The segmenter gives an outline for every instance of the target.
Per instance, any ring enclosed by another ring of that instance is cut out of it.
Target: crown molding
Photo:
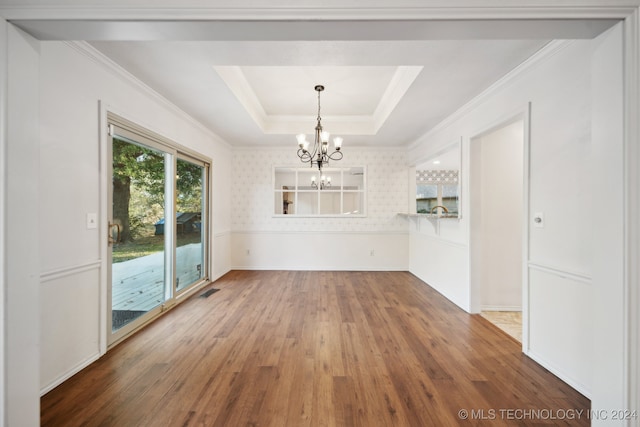
[[[406,93],[409,88],[413,83],[423,69],[423,66],[399,66],[394,74],[377,107],[372,116],[373,134],[376,134]]]
[[[407,151],[411,152],[430,139],[436,134],[462,118],[478,107],[487,100],[525,74],[529,72],[540,64],[554,56],[574,43],[574,40],[555,40],[550,42],[541,49],[488,88],[465,104],[422,136],[415,141],[407,145]]]
[[[270,20],[410,20],[543,19],[623,19],[632,13],[640,4],[639,0],[581,0],[531,1],[529,6],[521,7],[518,1],[485,1],[483,6],[479,7],[475,1],[456,1],[457,5],[451,6],[451,1],[425,7],[421,1],[405,1],[406,6],[387,6],[367,7],[347,6],[341,7],[307,6],[289,7],[285,6],[257,7],[220,6],[177,4],[173,6],[160,7],[152,2],[137,1],[137,5],[112,2],[112,6],[67,4],[49,5],[25,4],[24,0],[0,6],[0,14],[7,20],[166,20],[174,21],[239,20],[261,21]]]
[[[213,66],[213,68],[224,82],[257,125],[264,131],[268,123],[268,117],[258,98],[244,74],[240,66]]]
[[[200,122],[195,119],[177,106],[116,63],[85,41],[63,42],[73,49],[91,60],[110,72],[117,77],[139,90],[154,101],[166,108],[204,133],[216,142],[231,150],[231,145]]]
[[[291,154],[292,158],[298,163],[295,164],[300,164],[299,160],[295,155],[297,148],[295,141],[291,141],[290,145],[274,146],[267,146],[245,145],[233,146],[231,150],[232,153],[239,152],[252,152],[285,153]],[[349,146],[348,150],[350,155],[353,153],[368,153],[377,152],[396,153],[403,156],[406,154],[406,148],[399,146],[370,146],[358,145],[356,146]],[[362,165],[354,165],[358,167]],[[302,166],[307,168],[310,166]],[[347,155],[345,154],[345,159]]]
[[[334,116],[326,115],[322,117],[326,122],[330,122],[332,132],[343,135],[375,135],[401,100],[422,70],[424,66],[396,66],[396,69],[372,114]],[[307,133],[310,128],[310,123],[315,123],[317,117],[308,115],[271,115],[267,114],[251,84],[246,78],[241,67],[237,66],[213,66],[215,70],[250,116],[265,134],[292,134]],[[348,67],[356,69],[359,67]]]

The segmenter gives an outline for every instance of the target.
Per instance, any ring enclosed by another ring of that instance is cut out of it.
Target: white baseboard
[[[358,266],[346,268],[309,266],[298,266],[294,267],[290,266],[254,266],[246,265],[244,266],[232,266],[231,270],[267,271],[366,271],[398,271],[409,272],[408,268],[380,267],[374,267],[368,266],[358,267]]]
[[[495,311],[516,312],[521,312],[523,307],[519,306],[481,306],[481,311]]]
[[[591,399],[591,393],[587,386],[576,380],[568,376],[560,369],[559,369],[553,364],[533,352],[529,351],[524,354],[546,369],[580,393],[589,399]]]
[[[101,357],[99,352],[92,355],[72,368],[68,371],[40,390],[40,395],[41,397],[61,384],[82,370],[96,361]]]

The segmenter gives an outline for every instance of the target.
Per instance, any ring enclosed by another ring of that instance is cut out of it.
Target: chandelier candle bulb
[[[328,144],[328,142],[330,138],[330,133],[326,131],[322,131],[321,134],[321,139],[323,143],[324,144]]]
[[[334,146],[336,151],[338,151],[341,149],[342,141],[343,143],[343,138],[339,137],[335,137],[333,140],[334,142]]]
[[[304,134],[298,134],[296,137],[300,148],[302,149],[306,143],[309,144],[306,141],[306,135]]]

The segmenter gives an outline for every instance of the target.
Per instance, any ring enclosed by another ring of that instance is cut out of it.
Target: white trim
[[[275,219],[280,218],[326,218],[324,219],[333,218],[341,218],[345,219],[352,218],[367,218],[367,214],[272,214],[271,218]],[[341,194],[336,191],[331,194]],[[314,190],[311,190],[306,192],[309,193]],[[356,191],[351,191],[351,193],[356,193]],[[276,189],[275,192],[279,192]],[[301,193],[300,191],[295,193]],[[281,192],[283,190],[278,190]],[[360,193],[365,193],[361,191]],[[317,191],[320,193],[320,190]]]
[[[5,21],[0,20],[0,139],[0,186],[0,427],[7,426],[8,403],[6,396],[8,392],[6,383],[7,357],[7,333],[9,327],[6,310],[6,294],[8,286],[8,280],[6,272],[7,256],[9,245],[7,238],[7,191],[7,152],[8,134],[7,130],[8,112],[8,25]]]
[[[519,19],[624,19],[633,12],[632,2],[623,0],[609,0],[608,6],[600,6],[597,1],[579,1],[563,0],[538,1],[538,6],[526,7],[518,7],[516,0],[512,1],[513,5],[504,6],[505,1],[495,2],[495,7],[478,7],[476,2],[471,0],[456,2],[463,5],[448,7],[423,7],[424,1],[405,1],[406,6],[366,8],[347,7],[339,8],[317,7],[279,7],[263,8],[214,6],[210,7],[181,7],[123,6],[115,7],[66,5],[62,6],[40,6],[4,5],[0,8],[0,12],[6,20],[63,20],[67,19],[88,20],[164,20],[168,21],[239,20],[257,21],[292,20],[468,20],[475,19],[479,20],[492,19],[498,20]]]
[[[486,311],[508,312],[522,312],[522,306],[481,306],[480,310],[481,312]]]
[[[523,119],[524,132],[523,160],[523,215],[522,234],[523,238],[522,245],[522,306],[523,311],[522,316],[522,335],[521,340],[523,353],[527,353],[530,348],[530,287],[528,270],[525,267],[530,255],[530,229],[529,224],[531,223],[529,218],[530,204],[531,180],[531,115],[532,107],[531,102],[527,102]]]
[[[396,215],[401,217],[410,218],[436,219],[445,220],[457,220],[461,219],[460,217],[448,216],[440,216],[436,214],[411,213],[403,212],[397,212]]]
[[[276,235],[280,236],[285,235],[316,235],[328,236],[333,235],[337,236],[354,235],[392,235],[405,236],[411,234],[407,231],[395,231],[391,230],[387,231],[344,231],[308,230],[299,230],[295,231],[283,230],[233,230],[229,233],[232,235]],[[291,218],[295,218],[292,215]],[[297,218],[303,218],[302,216]]]
[[[425,67],[421,66],[398,66],[378,105],[370,119],[373,127],[372,135],[376,135],[392,112],[397,106],[415,80]]]
[[[217,142],[231,149],[231,145],[200,122],[178,107],[166,98],[147,85],[89,44],[88,42],[80,41],[75,41],[71,42],[63,42],[67,45],[104,68],[123,81],[139,90],[153,101],[166,108],[171,112],[195,127]],[[109,107],[109,111],[121,116],[123,116]],[[144,123],[137,121],[136,123],[144,127]],[[172,138],[164,137],[168,139]]]
[[[640,313],[640,267],[637,261],[640,257],[640,172],[640,127],[637,119],[640,114],[640,86],[639,82],[640,64],[640,13],[637,8],[624,22],[624,89],[625,97],[624,114],[625,186],[625,204],[624,208],[625,238],[624,258],[625,262],[624,287],[625,311],[625,342],[623,370],[626,383],[626,406],[631,411],[640,412]],[[629,420],[629,425],[640,426],[640,418]]]
[[[98,352],[99,353],[95,353],[68,370],[49,384],[40,390],[40,395],[41,397],[61,384],[96,361],[101,357],[102,353]]]
[[[108,106],[102,101],[98,100],[99,114],[99,129],[98,133],[99,143],[99,190],[99,218],[98,222],[99,228],[103,231],[98,233],[99,238],[101,266],[99,288],[99,320],[98,324],[99,348],[99,352],[100,356],[106,353],[108,346],[108,330],[110,326],[108,318],[109,314],[109,301],[110,295],[109,291],[110,269],[110,252],[108,247],[109,217],[109,194],[108,189],[111,184],[111,179],[109,175],[110,166],[109,141],[111,137],[108,127]]]
[[[113,124],[116,131],[124,134],[131,133],[132,138],[163,153],[165,165],[165,176],[175,176],[177,161],[186,159],[201,162],[208,171],[207,180],[212,179],[211,166],[211,159],[160,134],[140,123],[129,119],[127,114],[122,114],[103,102],[100,102],[100,168],[101,172],[100,191],[102,223],[108,225],[112,214],[110,210],[111,203],[110,186],[112,170],[111,133]],[[165,251],[165,277],[169,277],[170,287],[166,289],[165,302],[142,315],[140,322],[133,322],[113,333],[111,329],[111,275],[112,253],[109,247],[107,236],[102,232],[101,255],[104,260],[104,268],[105,274],[101,275],[100,334],[100,350],[102,354],[142,328],[157,317],[184,300],[183,296],[187,296],[209,282],[213,265],[212,259],[209,255],[210,237],[208,235],[204,254],[207,265],[206,278],[179,291],[175,289],[175,272],[176,250],[172,237],[176,235],[176,223],[172,222],[172,233],[165,233],[165,247],[172,249]],[[165,217],[175,217],[175,200],[169,200],[168,195],[174,194],[174,180],[166,182],[165,195]],[[207,223],[205,231],[209,230],[211,203],[210,183],[208,181],[203,194],[207,194],[206,219]]]
[[[62,278],[71,276],[82,273],[88,271],[102,268],[102,260],[98,260],[90,262],[74,266],[65,267],[40,273],[40,283],[44,283],[56,280]]]
[[[585,284],[590,285],[592,284],[592,277],[584,273],[577,272],[568,270],[554,266],[531,262],[528,262],[528,269],[547,273],[561,278],[566,279]]]
[[[522,266],[524,267],[528,258],[529,238],[528,226],[529,222],[528,216],[530,185],[530,134],[531,102],[527,103],[516,110],[508,112],[494,118],[473,132],[469,132],[468,144],[469,174],[467,183],[471,181],[472,149],[471,145],[475,139],[481,138],[499,129],[509,125],[519,120],[523,120],[523,174],[522,178],[523,206],[523,212],[521,236],[522,240]],[[467,237],[469,244],[468,260],[469,270],[468,278],[470,311],[475,314],[480,308],[480,296],[481,290],[473,286],[473,274],[474,258],[472,238],[473,206],[471,202],[471,185],[464,196],[468,198],[467,205],[470,211],[467,215],[469,222],[467,229]],[[528,275],[523,267],[522,288],[522,307],[523,313],[522,320],[523,324],[522,345],[525,354],[529,344],[529,290]],[[559,48],[545,54],[545,58],[558,52]],[[520,75],[522,71],[514,75],[509,75],[505,78],[510,80]],[[494,86],[502,87],[499,82],[487,90],[491,91]],[[484,92],[480,97],[484,97],[487,92]],[[536,64],[540,61],[536,60]]]
[[[524,353],[536,362],[543,367],[548,370],[563,381],[588,398],[591,399],[591,392],[588,387],[584,384],[574,379],[567,375],[560,369],[551,362],[539,355],[531,351]]]
[[[264,109],[253,87],[244,74],[241,66],[213,66],[214,69],[264,134],[293,134],[304,133],[308,131],[308,124],[315,122],[315,116],[309,115],[269,115]],[[423,66],[405,66],[401,65],[395,67],[395,72],[391,77],[373,113],[367,114],[344,116],[336,116],[327,115],[323,118],[332,124],[332,131],[337,134],[350,135],[375,135],[379,130],[423,69]],[[349,68],[358,69],[358,65]]]
[[[257,125],[264,132],[267,125],[268,116],[252,87],[247,80],[240,66],[213,66],[214,70],[224,82]]]
[[[356,266],[350,266],[345,268],[329,267],[320,267],[316,265],[310,266],[303,266],[297,265],[294,269],[289,265],[272,266],[264,267],[237,265],[233,265],[230,270],[265,271],[279,271],[283,270],[290,271],[394,271],[411,272],[406,268],[376,267],[371,267],[370,265]]]
[[[218,280],[228,273],[234,269],[230,267],[227,270],[215,275],[216,276],[212,277],[211,282],[212,283],[216,282]]]
[[[255,151],[258,146],[261,152],[271,152],[284,151],[291,152],[293,147],[293,155],[298,147],[293,136],[291,142],[292,143],[281,146],[259,146],[259,144],[235,146],[231,147],[231,152]],[[405,152],[406,147],[397,145],[373,146],[353,145],[349,145],[349,150],[361,152]],[[305,168],[304,164],[301,164],[298,158],[294,157],[296,160],[293,167],[298,167]],[[291,167],[286,165],[279,165],[285,167]],[[306,165],[307,170],[311,168]]]

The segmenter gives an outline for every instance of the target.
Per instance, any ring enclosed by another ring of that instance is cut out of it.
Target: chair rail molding
[[[43,283],[54,281],[58,279],[75,275],[84,272],[96,269],[100,269],[102,266],[102,260],[98,260],[92,261],[81,264],[76,265],[52,270],[40,273],[40,282]]]

